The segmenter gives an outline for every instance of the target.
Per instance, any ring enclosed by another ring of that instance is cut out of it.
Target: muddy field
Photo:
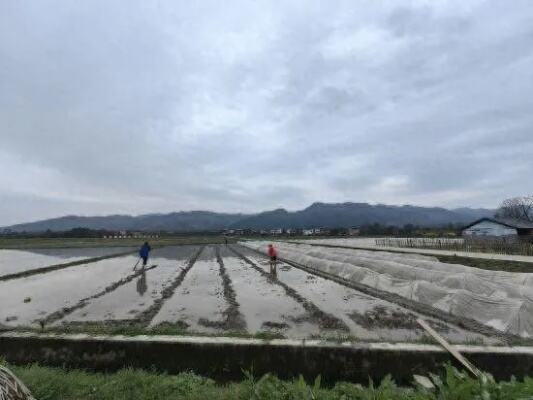
[[[113,247],[111,248],[68,248],[19,250],[5,249],[0,249],[0,277],[4,276],[54,265],[68,263],[81,260],[94,258],[128,251],[127,247]]]
[[[148,331],[163,328],[168,332],[199,334],[274,334],[294,338],[355,338],[363,340],[412,341],[424,339],[425,335],[416,323],[417,313],[283,263],[279,263],[277,277],[270,275],[267,258],[241,246],[208,245],[204,246],[171,246],[154,250],[147,269],[132,269],[138,260],[135,255],[122,256],[11,280],[0,283],[0,325],[9,328],[29,327],[36,328],[92,328],[101,326],[132,327]],[[491,339],[432,318],[422,316],[439,332],[453,342],[492,342]],[[24,265],[20,259],[13,264]]]

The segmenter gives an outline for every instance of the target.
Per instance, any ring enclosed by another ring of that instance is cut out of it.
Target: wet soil
[[[12,321],[4,324],[11,326],[31,326],[36,321],[44,319],[48,315],[58,310],[68,309],[78,304],[81,300],[103,291],[110,286],[108,282],[118,282],[128,277],[137,258],[133,256],[124,256],[124,257],[108,259],[93,263],[89,269],[85,264],[63,270],[8,281],[0,282],[1,303],[0,312],[0,322],[8,318]],[[30,302],[23,302],[29,298]],[[17,317],[16,321],[11,317]]]
[[[223,248],[222,253],[227,272],[231,279],[236,291],[236,298],[240,305],[240,311],[245,318],[248,334],[260,334],[264,332],[271,334],[279,334],[290,337],[299,337],[303,338],[320,332],[320,327],[317,321],[313,321],[310,315],[302,305],[286,294],[284,289],[278,285],[273,284],[271,280],[258,272],[241,258]]]
[[[14,250],[0,250],[0,281],[6,281],[55,271],[79,265],[89,266],[93,263],[99,261],[131,254],[134,250],[126,248],[98,248],[94,249],[48,249],[46,250],[49,255],[36,254],[28,251]],[[8,259],[1,260],[4,255]],[[19,252],[16,254],[12,253]]]
[[[286,323],[280,323],[272,321],[266,321],[262,323],[262,328],[264,329],[268,329],[281,330],[289,328],[289,325]]]
[[[201,246],[192,256],[174,281],[163,289],[159,298],[146,310],[141,313],[137,316],[138,323],[144,326],[152,325],[151,323],[154,318],[161,310],[166,301],[172,297],[175,291],[183,282],[187,274],[193,267],[200,255],[204,250],[205,246]]]
[[[307,311],[310,321],[319,323],[320,329],[343,332],[349,332],[349,329],[345,322],[333,315],[323,311],[312,302],[304,297],[294,289],[264,270],[251,260],[233,247],[228,247],[231,251],[246,262],[263,276],[267,278],[270,282],[283,288],[287,296],[297,301]]]
[[[377,306],[372,309],[368,310],[363,313],[354,312],[349,315],[354,321],[368,329],[380,329],[384,328],[389,329],[405,329],[423,332],[423,330],[417,322],[418,316],[410,312],[404,311],[397,309],[392,309],[382,306]],[[437,331],[441,333],[449,333],[451,328],[443,322],[434,320],[429,320],[428,323]]]
[[[130,282],[134,279],[142,275],[144,275],[149,271],[158,266],[153,265],[144,269],[138,270],[122,279],[109,285],[103,290],[95,294],[80,300],[78,303],[70,307],[66,307],[54,312],[39,320],[41,325],[48,326],[56,321],[64,318],[75,311],[87,306],[91,300],[97,299],[116,290],[120,287]],[[102,319],[114,319],[104,315]]]
[[[144,310],[148,309],[160,296],[162,291],[181,271],[186,265],[185,260],[194,254],[199,248],[192,246],[184,246],[180,248],[155,249],[149,262],[158,268],[147,268],[143,271],[139,266],[136,270],[141,273],[136,275],[134,280],[129,281],[102,296],[94,296],[81,308],[59,322],[63,324],[74,322],[85,322],[105,320],[134,320]]]
[[[246,323],[242,315],[239,310],[239,304],[236,299],[236,294],[230,277],[227,272],[221,255],[220,246],[216,246],[216,256],[219,267],[219,272],[222,280],[224,297],[228,305],[223,314],[225,318],[223,329],[230,331],[246,331]]]
[[[418,314],[386,300],[374,297],[338,283],[299,269],[287,264],[280,262],[278,269],[278,280],[282,281],[313,302],[324,311],[330,313],[343,320],[350,329],[350,334],[355,337],[367,340],[412,341],[425,337],[425,333],[416,322],[416,318],[422,317],[432,326],[452,342],[476,341],[489,340],[485,336],[465,330],[437,319]],[[266,272],[269,268],[267,258],[253,250],[239,247],[242,252]]]
[[[159,328],[164,322],[168,325],[186,323],[188,332],[215,333],[222,332],[227,329],[226,319],[223,313],[228,305],[224,298],[222,280],[220,274],[220,267],[216,259],[215,247],[207,246],[198,259],[194,267],[184,280],[179,288],[165,304],[151,322],[149,326]]]

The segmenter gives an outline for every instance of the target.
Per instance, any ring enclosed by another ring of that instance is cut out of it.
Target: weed
[[[393,400],[417,400],[452,399],[456,400],[487,399],[513,400],[520,399],[531,399],[533,391],[533,378],[526,378],[522,381],[514,379],[504,382],[497,382],[489,375],[484,375],[479,379],[475,379],[447,364],[440,375],[429,374],[435,389],[425,389],[421,387],[398,387],[389,375],[376,385],[371,379],[366,387],[359,384],[340,382],[331,387],[323,387],[321,378],[317,377],[313,382],[308,382],[301,376],[292,380],[281,380],[271,373],[260,377],[254,376],[253,371],[243,371],[243,381],[217,385],[213,380],[196,375],[190,371],[175,375],[161,374],[131,369],[124,369],[112,374],[92,373],[83,371],[44,367],[36,365],[21,367],[10,366],[17,376],[25,382],[36,398],[43,400],[136,399],[162,400],[167,399],[191,399],[195,400],[214,399],[230,400],[235,399],[273,400],[277,399],[298,400]]]

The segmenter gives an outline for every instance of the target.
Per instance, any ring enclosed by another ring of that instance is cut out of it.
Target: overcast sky
[[[148,213],[198,209],[251,212],[283,206],[291,210],[305,207],[314,201],[494,207],[504,198],[533,192],[533,4],[532,0],[495,1],[250,1],[39,1],[1,0],[0,9],[0,226],[68,214]]]

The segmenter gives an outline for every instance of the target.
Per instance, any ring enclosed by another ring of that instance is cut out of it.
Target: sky
[[[82,2],[47,0],[37,2],[1,0],[0,9],[0,226],[69,214],[86,215],[158,213],[182,210],[207,210],[231,212],[254,212],[281,207],[291,210],[304,208],[314,202],[360,202],[451,207],[495,207],[505,198],[533,192],[533,2],[529,0],[325,1],[136,1],[95,0]]]

